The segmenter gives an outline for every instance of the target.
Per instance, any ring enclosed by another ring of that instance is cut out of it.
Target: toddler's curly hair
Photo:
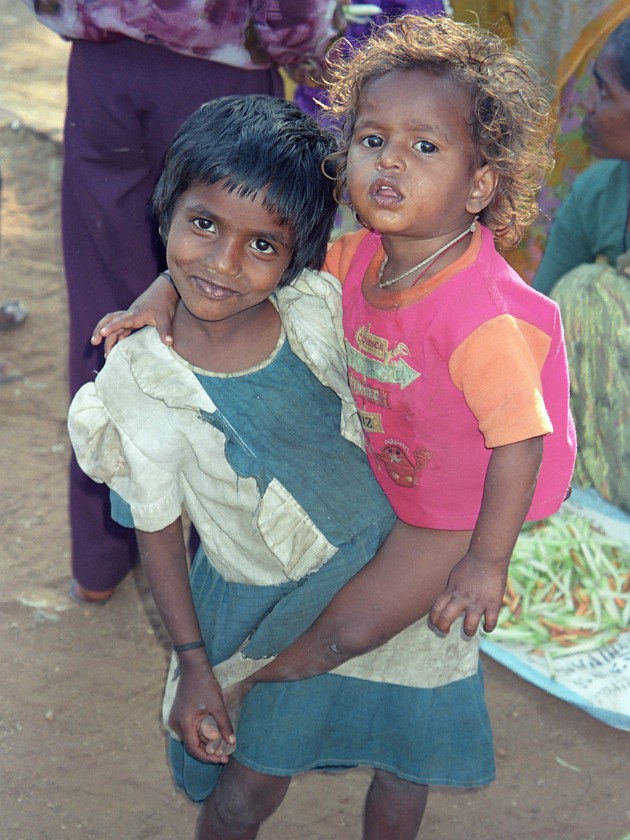
[[[506,249],[518,243],[537,213],[537,194],[553,167],[550,106],[537,75],[522,52],[508,46],[502,38],[473,24],[457,22],[446,16],[404,15],[375,29],[359,49],[346,55],[340,49],[331,61],[327,86],[329,97],[328,111],[340,134],[340,150],[332,156],[337,162],[336,195],[338,200],[346,203],[346,160],[354,128],[361,91],[368,82],[393,70],[421,70],[441,75],[446,74],[468,89],[471,104],[469,122],[470,137],[478,155],[476,166],[486,163],[499,175],[497,190],[491,202],[480,215],[481,222],[492,230],[499,245]]]

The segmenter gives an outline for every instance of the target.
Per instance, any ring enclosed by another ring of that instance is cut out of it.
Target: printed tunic
[[[481,227],[463,257],[421,286],[371,299],[370,290],[376,286],[376,268],[384,258],[380,238],[376,233],[351,235],[354,248],[343,287],[343,313],[351,386],[360,411],[370,464],[399,517],[412,525],[449,530],[473,530],[479,512],[487,467],[493,448],[544,435],[543,462],[528,519],[540,519],[556,511],[566,496],[575,458],[575,432],[568,408],[569,386],[562,326],[557,306],[525,284],[496,251],[490,231]],[[341,270],[340,258],[336,269],[334,252],[326,263],[333,270]],[[344,243],[337,243],[337,256],[344,248]]]

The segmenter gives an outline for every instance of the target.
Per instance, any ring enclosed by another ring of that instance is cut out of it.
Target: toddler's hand
[[[496,626],[505,588],[507,576],[507,564],[492,565],[469,552],[452,569],[446,589],[434,602],[429,617],[433,625],[442,632],[448,633],[453,623],[460,615],[465,615],[463,629],[467,635],[472,636],[476,633],[482,618],[485,632],[491,632]]]

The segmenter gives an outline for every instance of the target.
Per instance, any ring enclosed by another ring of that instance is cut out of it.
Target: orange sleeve
[[[352,260],[361,241],[367,235],[368,231],[362,228],[361,230],[342,235],[333,243],[329,247],[323,269],[333,275],[342,283],[347,276]]]
[[[450,357],[449,370],[453,382],[462,392],[469,407],[477,419],[487,447],[492,448],[551,433],[553,428],[544,403],[540,373],[548,352],[551,339],[547,334],[533,325],[508,315],[501,315],[483,324],[466,338]]]

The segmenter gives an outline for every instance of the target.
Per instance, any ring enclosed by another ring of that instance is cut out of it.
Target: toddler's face
[[[183,303],[192,315],[204,321],[223,321],[230,318],[242,318],[268,299],[277,286],[292,257],[294,237],[290,226],[282,223],[263,205],[264,193],[260,192],[253,198],[239,196],[236,191],[230,193],[222,189],[223,181],[211,185],[196,183],[182,195],[176,204],[167,241],[167,258],[168,266]]]
[[[465,91],[449,78],[418,70],[395,70],[369,82],[361,93],[355,126],[348,155],[347,172],[348,191],[353,205],[363,223],[385,235],[405,236],[415,240],[435,238],[464,228],[483,207],[474,202],[471,196],[479,171],[473,165],[475,155],[467,124],[470,107]]]

